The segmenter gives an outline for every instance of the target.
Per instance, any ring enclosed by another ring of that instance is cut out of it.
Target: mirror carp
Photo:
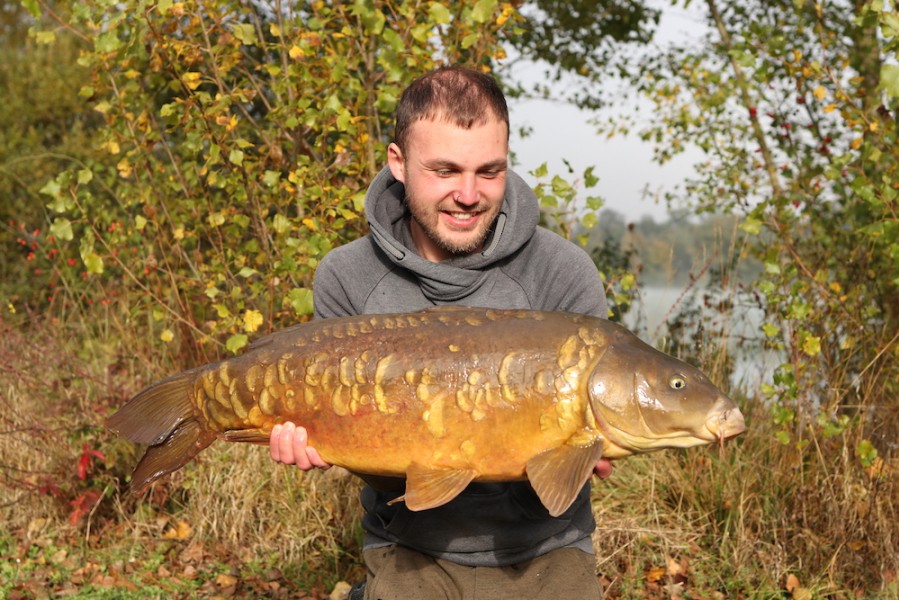
[[[471,482],[528,480],[551,515],[558,516],[570,506],[601,457],[615,458],[667,448],[683,448],[723,441],[745,431],[744,418],[736,404],[715,387],[701,371],[646,344],[622,326],[603,319],[570,313],[452,307],[439,307],[415,313],[364,315],[313,321],[278,331],[254,343],[241,355],[174,375],[141,391],[107,420],[110,429],[128,440],[149,446],[133,472],[131,488],[138,493],[157,479],[182,467],[214,440],[267,444],[273,425],[290,420],[307,428],[309,442],[325,461],[357,473],[407,479],[403,500],[411,510],[425,510],[449,502]]]

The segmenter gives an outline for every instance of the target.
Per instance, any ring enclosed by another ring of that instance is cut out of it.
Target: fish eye
[[[669,385],[672,389],[677,390],[683,390],[686,386],[686,382],[683,376],[678,374],[671,377],[669,381]]]

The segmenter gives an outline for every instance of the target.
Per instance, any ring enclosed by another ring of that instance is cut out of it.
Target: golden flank
[[[403,500],[411,510],[425,510],[449,502],[472,481],[528,480],[551,515],[558,516],[572,503],[601,457],[615,458],[666,448],[682,448],[722,441],[745,431],[744,419],[736,405],[696,369],[645,344],[626,329],[606,320],[568,313],[441,307],[415,313],[356,316],[315,321],[280,331],[256,342],[245,354],[178,374],[143,390],[108,420],[109,428],[130,441],[150,446],[133,473],[132,488],[139,492],[155,480],[183,466],[215,439],[266,444],[274,424],[290,421],[305,425],[310,443],[326,462],[363,474],[407,478]]]

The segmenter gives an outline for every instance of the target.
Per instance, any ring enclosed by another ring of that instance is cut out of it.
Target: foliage
[[[706,156],[686,188],[690,204],[700,211],[739,211],[743,217],[741,228],[752,237],[749,246],[765,268],[754,288],[764,296],[767,317],[763,332],[787,359],[762,391],[770,398],[778,440],[794,452],[800,487],[793,492],[800,497],[822,487],[832,491],[835,505],[845,501],[814,454],[847,451],[852,460],[835,467],[845,485],[865,497],[884,493],[885,479],[866,472],[895,462],[899,373],[899,222],[896,211],[899,186],[899,153],[895,124],[899,95],[896,85],[897,13],[880,2],[739,2],[708,0],[703,4],[709,29],[699,45],[674,48],[644,57],[632,84],[652,107],[652,123],[642,131],[643,138],[656,143],[656,158],[662,162],[691,146]],[[834,544],[798,543],[795,555],[824,569],[837,545],[852,543],[862,532],[850,524],[866,522],[872,517],[862,509],[842,515],[846,526],[810,518],[797,502],[787,514],[808,530],[827,529],[822,535]],[[885,539],[871,551],[870,572],[842,583],[851,586],[865,579],[885,582],[896,568],[893,544]],[[611,131],[629,129],[630,120],[611,124]]]
[[[590,252],[605,284],[610,319],[619,321],[629,308],[637,290],[637,282],[631,268],[630,253],[622,249],[612,240],[597,250],[589,245],[590,232],[596,229],[601,222],[600,211],[605,202],[600,196],[590,195],[582,198],[580,192],[594,188],[600,180],[593,172],[595,167],[587,167],[581,177],[571,181],[556,173],[548,182],[542,181],[550,175],[546,162],[530,173],[539,180],[534,190],[540,204],[542,225],[585,248]],[[563,160],[567,168],[567,178],[576,174],[568,162]]]
[[[0,199],[0,251],[5,260],[0,261],[1,294],[14,303],[25,299],[42,306],[52,301],[64,279],[77,277],[78,272],[59,255],[59,249],[48,235],[47,211],[39,191],[47,180],[69,165],[82,163],[94,154],[89,140],[99,123],[99,117],[77,97],[79,88],[87,82],[86,74],[76,66],[77,53],[83,45],[80,40],[67,37],[54,46],[41,45],[27,38],[26,16],[14,6],[4,6],[2,32],[0,36]]]
[[[439,2],[397,4],[359,0],[350,4],[216,1],[150,3],[134,0],[120,4],[81,2],[71,18],[35,34],[50,45],[71,34],[92,44],[78,59],[90,77],[79,93],[104,120],[93,138],[98,155],[61,171],[41,189],[49,208],[50,232],[60,243],[59,255],[80,261],[84,280],[68,280],[69,302],[128,300],[122,320],[175,347],[190,361],[215,356],[220,344],[234,353],[247,344],[250,334],[305,318],[311,313],[311,278],[319,259],[333,247],[363,233],[362,207],[365,187],[382,164],[394,106],[402,89],[412,78],[444,61],[468,63],[486,69],[500,51],[498,42],[515,23],[510,6],[487,0],[451,10]],[[29,2],[36,13],[45,5]],[[44,14],[59,19],[49,8]]]
[[[626,64],[618,58],[627,48],[644,46],[651,41],[659,20],[659,10],[639,0],[579,0],[575,1],[535,0],[522,5],[523,21],[520,34],[510,38],[509,43],[520,55],[544,67],[545,80],[528,89],[521,85],[512,85],[512,95],[533,94],[539,97],[558,99],[564,97],[582,107],[595,108],[608,103],[608,73],[616,71]],[[561,81],[574,82],[573,91],[562,91]]]

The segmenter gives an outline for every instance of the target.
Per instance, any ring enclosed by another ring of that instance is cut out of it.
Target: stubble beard
[[[487,216],[486,224],[470,241],[463,243],[454,242],[442,236],[438,229],[440,216],[438,212],[432,225],[418,210],[414,200],[407,190],[405,201],[412,218],[430,240],[434,242],[440,249],[454,256],[468,255],[482,248],[492,228],[497,215],[482,215],[482,217]]]

